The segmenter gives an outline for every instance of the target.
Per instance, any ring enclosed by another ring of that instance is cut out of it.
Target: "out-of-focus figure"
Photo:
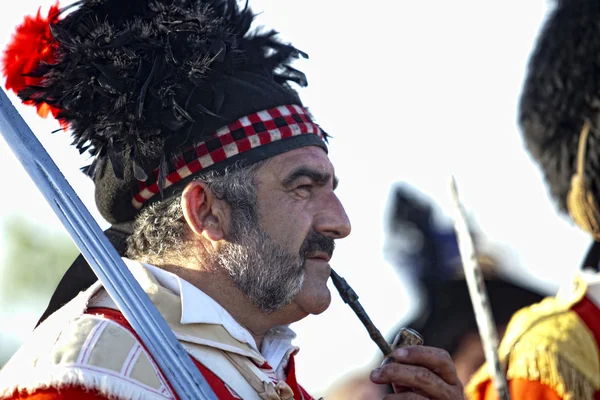
[[[416,330],[423,335],[426,345],[442,348],[451,355],[461,381],[466,384],[473,373],[483,364],[485,360],[469,293],[463,274],[456,237],[452,225],[443,226],[436,222],[434,206],[410,189],[400,187],[396,189],[389,232],[388,249],[392,262],[412,276],[421,293],[420,308],[409,323],[402,322],[388,337],[390,341],[401,327],[405,326]],[[480,235],[474,235],[479,249],[478,257],[486,279],[486,285],[499,335],[502,336],[513,313],[523,307],[541,301],[543,296],[502,276],[500,261],[490,252],[481,251]],[[325,398],[329,400],[363,400],[377,398],[392,392],[391,388],[373,383],[369,379],[368,370],[354,372],[350,377],[335,384]]]

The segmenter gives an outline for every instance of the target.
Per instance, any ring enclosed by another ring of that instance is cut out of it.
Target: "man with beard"
[[[288,65],[295,58],[306,55],[290,45],[277,41],[274,32],[248,32],[254,16],[248,8],[240,9],[235,0],[129,0],[81,0],[68,12],[52,6],[48,18],[26,18],[3,56],[7,85],[42,115],[53,114],[74,136],[77,149],[91,153],[94,162],[84,170],[94,179],[97,205],[105,219],[127,238],[116,240],[128,257],[124,261],[220,399],[300,400],[312,398],[297,382],[294,361],[298,349],[291,344],[294,335],[287,325],[311,314],[323,313],[331,301],[327,284],[334,241],[350,234],[350,223],[334,190],[337,185],[334,168],[327,156],[327,135],[314,121],[289,83],[307,84],[304,74]],[[11,399],[171,399],[176,397],[167,381],[102,286],[87,277],[81,280],[65,279],[50,307],[51,313],[0,373],[0,397]],[[462,389],[448,354],[438,349],[420,346],[395,353],[395,361],[372,373],[373,382],[401,387],[395,399],[462,399]],[[71,277],[86,276],[81,264]]]
[[[599,120],[600,66],[600,3],[596,1],[558,0],[545,22],[532,54],[519,106],[519,122],[526,146],[533,158],[540,166],[552,196],[561,211],[594,239],[583,265],[584,269],[555,296],[516,313],[509,324],[504,339],[499,347],[499,357],[506,366],[506,374],[512,399],[600,399],[600,275],[598,271],[600,259],[600,172]],[[470,399],[497,399],[485,365],[474,376],[465,390]],[[547,251],[560,251],[549,246]]]

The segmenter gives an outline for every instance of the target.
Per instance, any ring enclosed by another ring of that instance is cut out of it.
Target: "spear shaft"
[[[489,372],[500,400],[510,400],[509,393],[503,366],[499,359],[497,351],[498,347],[498,338],[483,277],[476,255],[475,249],[468,225],[464,208],[460,200],[456,180],[452,176],[451,183],[451,190],[454,206],[454,221],[464,272],[484,350]]]

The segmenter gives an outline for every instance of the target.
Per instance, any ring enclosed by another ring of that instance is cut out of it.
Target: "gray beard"
[[[232,212],[232,232],[229,243],[221,247],[217,253],[213,254],[211,264],[225,269],[235,283],[263,313],[271,313],[280,309],[289,304],[302,288],[305,274],[304,257],[290,253],[274,242],[265,231],[260,228],[256,210],[249,212],[243,209]]]

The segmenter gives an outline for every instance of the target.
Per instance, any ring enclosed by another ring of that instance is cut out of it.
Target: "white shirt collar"
[[[291,344],[296,335],[288,326],[279,326],[270,330],[263,339],[261,349],[259,350],[254,339],[248,330],[243,327],[231,316],[227,310],[202,291],[185,280],[174,274],[149,264],[143,264],[152,274],[162,286],[181,297],[181,324],[201,323],[208,324],[217,324],[223,326],[232,337],[241,342],[246,343],[261,354],[276,372],[286,365],[290,354],[297,352],[297,348]]]

